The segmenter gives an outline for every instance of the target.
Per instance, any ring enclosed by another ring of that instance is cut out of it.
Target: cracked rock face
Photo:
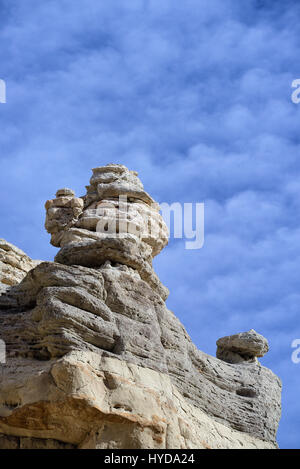
[[[7,289],[0,297],[0,337],[7,345],[6,362],[0,375],[0,448],[95,448],[276,448],[276,433],[280,417],[281,382],[271,371],[263,367],[256,358],[267,352],[267,341],[254,331],[220,339],[216,359],[198,350],[177,318],[164,304],[168,292],[152,269],[152,259],[167,242],[167,232],[158,210],[138,179],[136,174],[119,164],[94,169],[86,197],[76,198],[70,189],[58,190],[55,200],[46,202],[47,217],[46,224],[53,243],[61,248],[54,262],[43,262],[30,271],[20,283]],[[115,232],[95,228],[100,221],[99,228],[112,225],[126,219],[126,230]],[[147,234],[144,226],[151,220],[155,231]],[[120,205],[119,194],[127,197],[126,205]],[[228,354],[237,355],[239,360],[227,360]],[[131,221],[139,230],[130,230]]]
[[[268,352],[269,348],[268,342],[266,338],[256,332],[255,330],[251,329],[250,331],[221,338],[217,341],[217,357],[229,363],[252,362],[257,360],[257,357],[263,357]]]
[[[5,239],[0,239],[0,286],[3,290],[7,286],[15,285],[19,283],[26,275],[29,271],[41,262],[33,260],[29,257],[20,249],[9,243]]]
[[[159,212],[159,207],[149,195],[144,190],[142,182],[139,180],[135,171],[129,171],[125,166],[110,164],[106,166],[93,169],[93,175],[87,188],[87,194],[81,198],[76,198],[73,191],[69,189],[62,189],[57,192],[56,199],[48,200],[45,205],[47,213],[45,227],[51,235],[51,244],[61,248],[55,259],[59,263],[71,265],[82,265],[88,267],[101,267],[106,260],[116,263],[127,265],[138,271],[142,278],[165,300],[169,292],[161,283],[152,268],[152,260],[168,242],[168,230]]]

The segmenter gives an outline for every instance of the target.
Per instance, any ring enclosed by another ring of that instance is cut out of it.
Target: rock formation
[[[168,242],[168,232],[159,212],[159,207],[145,191],[136,173],[119,164],[95,168],[85,196],[77,198],[71,189],[59,189],[55,199],[46,202],[46,227],[50,234],[52,244],[60,248],[54,262],[43,262],[33,268],[19,284],[10,287],[0,297],[1,328],[0,337],[6,343],[6,362],[0,370],[0,448],[233,448],[276,448],[276,433],[280,417],[281,381],[269,370],[263,367],[255,358],[267,352],[267,341],[254,331],[218,340],[217,359],[196,349],[183,326],[165,304],[168,292],[152,269],[152,260]]]
[[[250,331],[221,338],[217,342],[217,358],[225,361],[229,363],[256,362],[258,357],[263,357],[268,352],[269,348],[267,339],[252,329]]]
[[[21,282],[21,281],[29,271],[37,265],[41,261],[35,261],[29,258],[24,252],[13,245],[9,243],[3,239],[0,239],[0,287],[9,286],[15,285]]]

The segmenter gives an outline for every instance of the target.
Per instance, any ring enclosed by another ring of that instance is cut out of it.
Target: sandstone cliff
[[[43,262],[35,266],[28,263],[31,269],[24,278],[17,275],[21,264],[15,261],[16,274],[10,274],[21,283],[3,281],[13,286],[5,288],[0,298],[0,338],[6,343],[6,363],[0,366],[0,448],[276,448],[276,433],[280,417],[281,387],[280,380],[256,359],[268,351],[267,341],[254,330],[218,340],[217,359],[204,353],[195,347],[183,326],[165,304],[168,292],[152,269],[152,260],[167,244],[168,232],[159,212],[159,207],[145,191],[136,173],[119,164],[95,168],[85,196],[77,198],[71,189],[60,189],[54,199],[46,202],[46,227],[51,235],[51,243],[60,248],[54,262]]]

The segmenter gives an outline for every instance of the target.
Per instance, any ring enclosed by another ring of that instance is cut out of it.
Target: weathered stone
[[[56,193],[56,197],[59,198],[57,197],[69,196],[73,197],[75,196],[75,192],[71,189],[67,188],[61,188],[63,189],[59,189]]]
[[[19,437],[4,435],[0,435],[0,450],[3,449],[57,449],[74,449],[77,447],[74,445],[65,443],[52,439],[44,439],[28,437]]]
[[[253,330],[218,340],[218,359],[198,350],[179,321],[164,303],[168,293],[152,269],[152,259],[165,243],[166,228],[157,231],[157,240],[126,231],[122,233],[94,231],[98,216],[108,220],[121,220],[123,209],[104,211],[102,196],[111,201],[120,193],[130,195],[126,208],[125,219],[138,204],[141,227],[148,216],[163,227],[157,207],[149,209],[150,200],[136,174],[119,164],[95,169],[86,197],[77,198],[67,189],[58,191],[57,198],[46,203],[47,221],[61,248],[54,262],[43,262],[30,271],[19,285],[3,288],[0,298],[0,339],[5,341],[7,348],[6,363],[0,371],[0,447],[31,448],[216,448],[276,448],[276,433],[280,416],[281,382],[275,375],[254,359],[267,351],[267,341]],[[59,209],[72,210],[75,206],[82,211],[79,215],[69,212],[69,217]],[[102,207],[99,213],[89,212],[98,204]],[[228,353],[237,358],[230,362]]]
[[[223,337],[217,341],[217,357],[220,359],[229,363],[235,363],[256,361],[258,357],[263,357],[268,352],[269,348],[267,339],[252,329],[250,331],[230,336]]]
[[[168,374],[112,357],[106,357],[102,354],[85,351],[74,351],[57,360],[51,360],[43,362],[18,359],[12,359],[6,368],[0,396],[1,402],[1,415],[0,424],[1,432],[6,435],[17,435],[22,439],[25,437],[34,439],[34,444],[27,440],[27,447],[42,447],[44,439],[44,447],[59,441],[60,448],[70,444],[82,449],[132,449],[151,448],[160,449],[185,448],[270,449],[275,447],[273,442],[264,440],[248,432],[232,428],[224,417],[223,422],[210,416],[207,412],[187,399],[184,392],[180,391]],[[239,396],[240,408],[249,406],[251,399]],[[7,445],[13,445],[10,436]],[[228,401],[233,396],[228,393]],[[230,411],[226,416],[229,422]],[[29,375],[33,381],[28,380]]]
[[[56,246],[66,248],[79,246],[83,247],[86,253],[85,265],[87,265],[88,251],[92,249],[94,243],[106,241],[106,246],[111,242],[113,250],[116,238],[121,238],[130,245],[134,240],[140,250],[140,254],[150,265],[152,260],[168,242],[168,230],[159,212],[159,207],[149,195],[145,192],[136,172],[130,171],[124,166],[111,164],[103,167],[93,169],[93,175],[87,188],[87,195],[81,198],[74,198],[74,192],[69,189],[62,189],[57,192],[57,198],[46,202],[47,217],[45,227],[52,236],[51,243]],[[94,251],[91,256],[94,260],[90,266],[94,266],[97,259]],[[126,248],[119,246],[117,250],[126,252]],[[68,252],[65,248],[63,252],[64,261]],[[72,263],[72,254],[68,263]]]
[[[0,283],[3,291],[3,285],[15,285],[19,283],[31,269],[33,269],[40,261],[33,260],[29,257],[20,249],[8,242],[3,239],[0,239]]]

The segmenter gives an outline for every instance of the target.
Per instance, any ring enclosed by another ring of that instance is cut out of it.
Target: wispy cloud
[[[7,84],[7,103],[0,106],[1,190],[1,235],[25,250],[34,258],[52,259],[56,250],[49,246],[49,237],[43,228],[44,218],[43,204],[60,187],[69,186],[82,196],[92,167],[110,162],[119,162],[139,171],[146,188],[160,201],[206,202],[206,236],[204,248],[197,252],[184,250],[184,242],[172,242],[155,262],[158,272],[171,291],[169,305],[184,323],[199,347],[213,354],[217,337],[253,327],[270,338],[271,350],[264,362],[282,377],[284,386],[284,405],[280,436],[280,446],[295,446],[300,410],[298,402],[299,368],[290,361],[290,342],[300,334],[297,318],[299,303],[298,281],[300,272],[299,179],[300,107],[292,103],[290,97],[292,80],[299,77],[300,26],[299,21],[300,6],[298,1],[254,0],[243,2],[224,0],[187,0],[183,2],[150,0],[108,1],[85,0],[79,4],[71,0],[27,1],[2,0],[0,26],[1,55],[0,76]]]

